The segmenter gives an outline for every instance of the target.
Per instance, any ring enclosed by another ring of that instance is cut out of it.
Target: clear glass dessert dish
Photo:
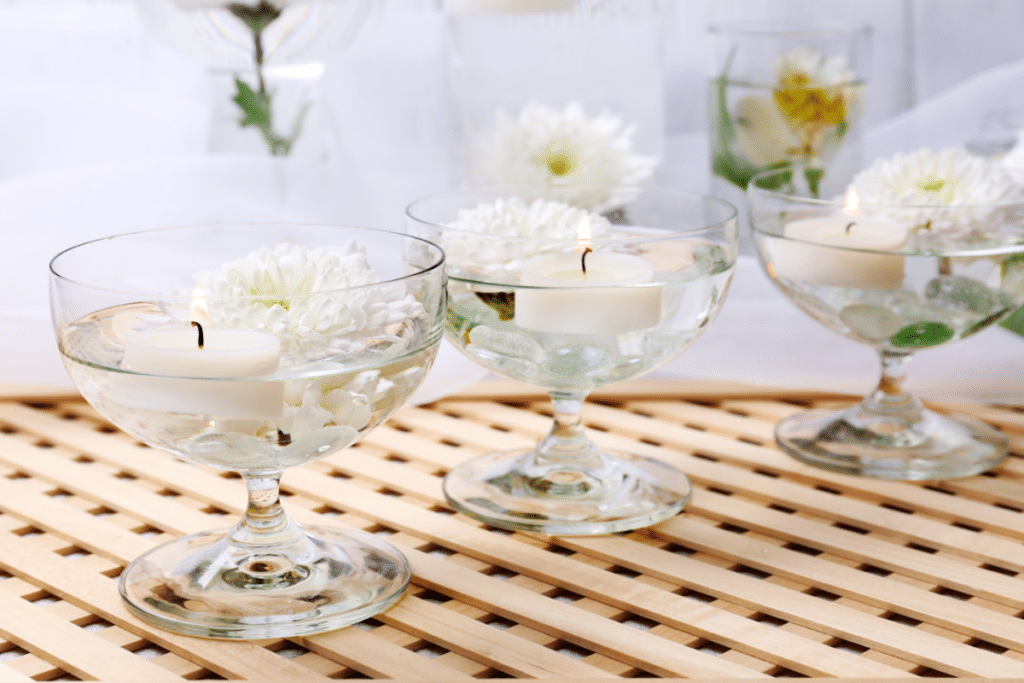
[[[819,409],[803,412],[781,421],[776,430],[776,441],[785,451],[801,461],[839,472],[889,479],[916,480],[968,476],[997,466],[1008,454],[1007,440],[993,428],[964,415],[943,415],[926,408],[903,387],[908,363],[914,352],[972,336],[1002,319],[1024,302],[1024,201],[946,205],[871,204],[857,201],[856,192],[833,200],[814,199],[799,173],[784,169],[757,174],[748,188],[750,219],[759,258],[769,277],[796,306],[829,329],[853,341],[873,347],[879,354],[882,370],[879,385],[857,405],[841,411]],[[934,180],[936,189],[945,181]]]
[[[141,618],[173,631],[215,638],[266,638],[307,634],[340,627],[380,612],[400,598],[409,579],[409,565],[396,549],[369,533],[347,529],[296,525],[280,506],[278,486],[283,470],[321,458],[348,446],[395,412],[418,386],[431,365],[441,339],[445,307],[443,254],[437,246],[402,234],[360,228],[285,224],[217,226],[148,231],[96,240],[62,251],[50,263],[51,305],[58,345],[70,377],[86,399],[107,419],[137,439],[191,463],[240,473],[249,491],[246,515],[231,529],[194,534],[160,545],[133,561],[119,577],[120,592],[130,608]]]
[[[502,187],[451,193],[419,200],[408,208],[408,230],[445,248],[449,276],[446,336],[469,357],[496,374],[544,388],[551,396],[554,419],[550,433],[532,448],[483,455],[448,472],[444,484],[445,495],[455,509],[495,527],[575,535],[600,534],[652,525],[681,511],[692,490],[684,473],[656,459],[599,448],[581,426],[581,409],[590,390],[648,373],[680,353],[702,333],[723,304],[737,256],[735,208],[716,198],[659,188],[601,188],[602,193],[619,198],[615,209],[600,215],[556,200],[538,199],[538,188]]]

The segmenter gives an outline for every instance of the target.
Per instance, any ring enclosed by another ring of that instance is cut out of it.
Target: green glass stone
[[[953,329],[946,324],[935,322],[918,322],[904,327],[891,337],[889,341],[892,346],[899,348],[922,348],[936,345],[947,341],[953,337],[954,333]]]

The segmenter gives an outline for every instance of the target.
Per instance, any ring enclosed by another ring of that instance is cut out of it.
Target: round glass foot
[[[802,462],[841,473],[896,480],[920,480],[963,477],[989,470],[1002,462],[1008,454],[1008,442],[998,431],[975,419],[959,415],[943,416],[929,410],[922,410],[918,420],[910,424],[887,416],[867,413],[856,406],[840,411],[819,409],[802,412],[780,422],[775,430],[776,441],[783,450]]]
[[[449,472],[444,481],[444,492],[450,504],[458,511],[497,528],[538,532],[556,535],[596,535],[647,527],[677,514],[690,499],[691,485],[684,473],[658,460],[626,454],[603,455],[601,468],[566,465],[562,463],[538,464],[534,449],[492,453],[469,461]]]
[[[130,609],[142,619],[166,629],[194,636],[230,639],[256,639],[310,634],[331,630],[366,619],[387,609],[401,597],[411,576],[407,561],[392,545],[364,532],[307,526],[300,541],[283,549],[242,548],[228,543],[226,530],[189,535],[161,545],[134,560],[120,577],[119,589]]]

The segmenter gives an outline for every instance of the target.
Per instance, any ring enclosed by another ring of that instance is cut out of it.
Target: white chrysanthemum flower
[[[565,245],[552,245],[546,240],[573,240],[577,238],[585,221],[589,221],[591,237],[597,239],[611,235],[611,222],[602,216],[562,202],[535,198],[528,206],[521,198],[515,197],[507,200],[499,199],[492,204],[482,204],[473,209],[460,210],[455,221],[448,225],[454,229],[442,232],[442,247],[445,251],[449,267],[456,271],[470,269],[493,276],[503,271],[510,275],[519,273],[523,261],[542,252],[563,249]]]
[[[598,212],[617,208],[632,198],[633,194],[624,189],[610,191],[607,186],[636,186],[645,182],[652,176],[657,158],[633,154],[634,127],[625,125],[621,118],[606,111],[594,117],[588,117],[579,103],[571,103],[562,110],[537,103],[529,103],[515,117],[502,110],[497,111],[493,127],[474,139],[468,158],[470,180],[476,184],[509,184],[542,186],[546,188],[538,197],[560,200]]]
[[[908,154],[898,153],[891,158],[878,160],[855,176],[851,184],[863,205],[889,206],[893,218],[911,223],[922,238],[932,234],[931,241],[937,245],[970,239],[984,239],[992,221],[1002,215],[1002,205],[1024,199],[1022,188],[1002,165],[972,154],[961,148],[950,148],[936,152],[926,148]]]
[[[370,267],[363,249],[351,241],[339,251],[329,251],[323,248],[310,249],[296,244],[283,243],[272,249],[264,248],[223,266],[220,270],[197,274],[194,279],[197,286],[202,288],[210,304],[211,325],[267,331],[281,338],[283,354],[322,356],[359,350],[371,342],[398,341],[395,332],[407,318],[423,315],[423,306],[410,295],[401,283],[372,286],[380,281],[378,273]]]

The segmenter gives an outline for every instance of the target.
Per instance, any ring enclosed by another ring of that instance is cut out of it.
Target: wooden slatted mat
[[[312,680],[354,678],[446,681],[499,678],[597,679],[619,677],[686,679],[975,677],[1024,679],[1024,413],[1003,407],[960,407],[1006,431],[1016,452],[1001,469],[968,479],[910,484],[837,475],[803,466],[773,447],[774,421],[808,405],[850,403],[849,397],[759,393],[699,384],[628,384],[596,394],[583,416],[600,444],[660,457],[689,473],[697,489],[686,512],[651,529],[593,538],[548,537],[489,529],[449,510],[441,493],[441,476],[456,463],[490,450],[531,444],[550,427],[547,399],[493,382],[431,405],[407,408],[349,450],[284,474],[285,506],[297,520],[360,528],[386,537],[406,553],[414,569],[413,586],[395,609],[359,625],[311,637],[242,643],[191,638],[162,631],[133,618],[122,605],[113,579],[139,552],[178,535],[232,524],[245,504],[240,480],[185,463],[143,446],[112,427],[78,398],[37,398],[0,400],[0,680]]]

